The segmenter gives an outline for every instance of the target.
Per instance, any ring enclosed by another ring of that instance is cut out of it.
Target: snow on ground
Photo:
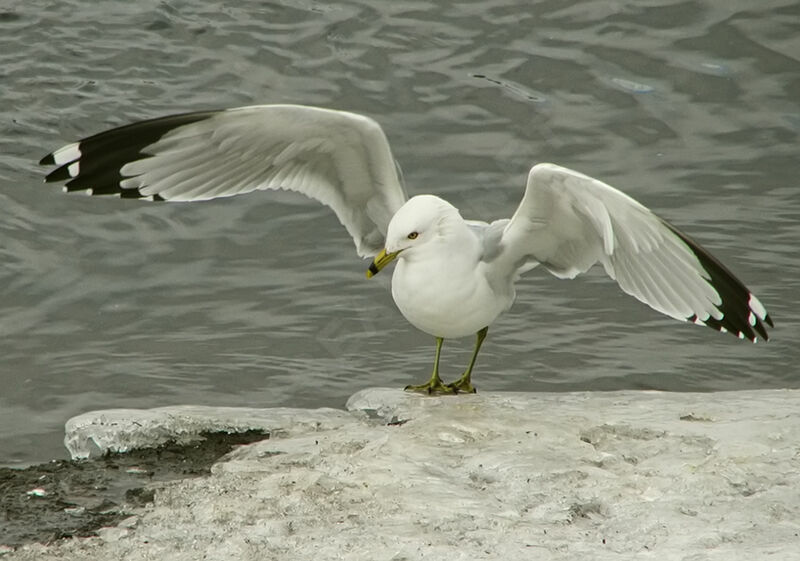
[[[387,389],[368,389],[353,396],[347,404],[350,411],[210,409],[196,407],[94,412],[71,420],[66,440],[75,454],[87,454],[97,447],[114,449],[208,429],[252,426],[271,430],[271,439],[238,448],[215,465],[211,476],[162,484],[154,501],[118,527],[101,530],[99,537],[27,546],[2,558],[26,560],[284,560],[311,559],[418,560],[575,560],[638,559],[723,560],[800,559],[800,391],[759,391],[699,394],[638,392],[545,394],[493,393],[430,398]]]

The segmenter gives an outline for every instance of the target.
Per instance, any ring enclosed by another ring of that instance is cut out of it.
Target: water
[[[200,204],[156,204],[62,195],[55,186],[42,186],[38,158],[61,144],[130,121],[182,111],[279,102],[315,104],[369,114],[385,127],[412,194],[431,192],[445,196],[469,217],[491,219],[511,215],[521,196],[527,171],[534,162],[553,161],[596,176],[629,192],[705,244],[758,294],[777,322],[772,342],[755,345],[662,317],[622,293],[598,271],[569,283],[535,270],[521,283],[517,305],[492,328],[475,373],[478,389],[543,391],[651,388],[684,391],[797,387],[800,212],[797,147],[800,123],[800,7],[792,1],[739,2],[539,2],[523,9],[518,2],[289,2],[229,3],[11,0],[0,9],[0,208],[0,285],[0,464],[19,465],[63,456],[63,423],[71,416],[93,409],[171,405],[341,407],[349,395],[368,385],[400,386],[427,379],[433,348],[430,338],[408,326],[393,306],[384,274],[369,282],[346,233],[329,211],[301,198],[261,194]],[[443,358],[446,379],[458,374],[468,358],[471,341],[446,342]]]

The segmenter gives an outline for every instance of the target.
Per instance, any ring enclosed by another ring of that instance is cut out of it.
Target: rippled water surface
[[[385,127],[412,194],[434,191],[462,208],[466,217],[490,219],[511,215],[521,196],[527,171],[534,162],[554,161],[595,176],[625,190],[703,242],[757,293],[777,321],[772,342],[755,345],[663,317],[623,294],[598,271],[574,281],[560,281],[536,269],[521,283],[517,305],[492,328],[476,374],[479,389],[541,391],[647,388],[681,391],[800,387],[798,321],[800,214],[798,139],[800,127],[800,9],[796,1],[512,2],[508,1],[268,2],[13,0],[0,6],[0,261],[0,464],[20,464],[62,456],[63,423],[71,416],[92,409],[192,403],[233,406],[342,406],[347,396],[367,385],[402,386],[428,377],[432,339],[408,326],[391,302],[386,275],[367,282],[348,235],[328,210],[302,198],[262,194],[197,204],[153,204],[61,194],[56,186],[42,186],[38,158],[64,143],[130,121],[182,111],[276,102],[315,104],[369,114]],[[467,360],[472,341],[453,341],[444,347],[445,374],[452,378]]]

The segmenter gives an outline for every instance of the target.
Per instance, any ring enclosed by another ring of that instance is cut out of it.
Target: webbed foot
[[[462,376],[460,379],[455,382],[445,385],[449,388],[455,393],[476,393],[477,391],[475,387],[471,383],[470,378]]]
[[[429,395],[453,395],[459,392],[457,389],[453,388],[449,385],[444,384],[438,377],[430,379],[432,380],[424,384],[416,385],[409,385],[404,388],[404,390]]]

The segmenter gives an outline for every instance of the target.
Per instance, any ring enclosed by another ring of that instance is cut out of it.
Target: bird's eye
[[[414,231],[410,233],[409,233],[407,237],[408,239],[413,240],[417,238],[418,236],[418,232]]]

